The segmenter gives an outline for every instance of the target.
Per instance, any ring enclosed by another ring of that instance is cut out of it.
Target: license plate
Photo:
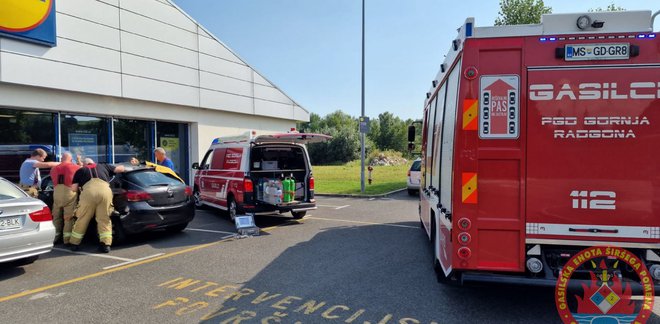
[[[630,59],[630,44],[626,43],[616,43],[614,44],[567,44],[565,47],[565,61],[575,61],[598,60],[607,60]]]
[[[6,217],[4,218],[0,218],[0,230],[4,230],[20,228],[21,224],[20,217]]]

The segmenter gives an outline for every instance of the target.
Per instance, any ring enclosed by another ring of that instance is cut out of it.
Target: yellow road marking
[[[195,246],[156,257],[128,264],[122,266],[101,271],[87,275],[68,280],[18,293],[0,298],[0,303],[27,296],[48,290],[68,285],[82,281],[102,276],[111,273],[116,272],[138,266],[173,257],[179,255],[217,245],[219,244],[234,239],[232,238],[227,238],[218,241]],[[287,223],[281,225],[268,227],[260,230],[263,232],[267,232],[286,224]]]

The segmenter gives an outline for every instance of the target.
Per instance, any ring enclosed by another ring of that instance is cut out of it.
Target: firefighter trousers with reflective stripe
[[[100,243],[111,245],[112,241],[112,226],[110,216],[113,210],[112,200],[113,196],[112,192],[108,183],[98,178],[92,178],[89,182],[84,185],[79,198],[79,202],[75,214],[75,221],[69,244],[79,245],[86,231],[90,221],[95,216]]]
[[[76,205],[77,197],[77,193],[73,191],[67,186],[63,184],[59,184],[54,188],[53,199],[53,208],[52,213],[53,219],[53,223],[56,229],[56,236],[55,241],[62,239],[65,244],[69,243],[73,226],[73,216]]]

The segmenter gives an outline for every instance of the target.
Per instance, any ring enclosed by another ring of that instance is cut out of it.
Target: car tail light
[[[139,201],[146,201],[152,199],[151,195],[148,193],[144,191],[129,190],[127,191],[126,192],[126,197],[128,201],[136,202]]]
[[[245,192],[252,192],[254,191],[253,184],[252,180],[248,178],[244,178],[243,186]]]
[[[410,177],[411,173],[411,172],[409,169],[407,172],[407,176]]]
[[[188,196],[192,196],[192,188],[188,186],[186,186],[185,189],[185,195]]]
[[[309,180],[309,190],[314,190],[315,182],[314,177],[310,177]]]
[[[49,207],[45,206],[40,210],[36,211],[29,214],[30,219],[34,222],[39,222],[52,221],[52,215],[50,210]]]

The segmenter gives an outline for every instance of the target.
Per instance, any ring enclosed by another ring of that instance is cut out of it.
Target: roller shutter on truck
[[[527,190],[527,231],[530,237],[565,239],[649,242],[660,237],[657,226],[660,215],[660,107],[660,65],[640,66],[623,64],[619,65],[530,69],[528,73],[529,96],[528,101]]]

